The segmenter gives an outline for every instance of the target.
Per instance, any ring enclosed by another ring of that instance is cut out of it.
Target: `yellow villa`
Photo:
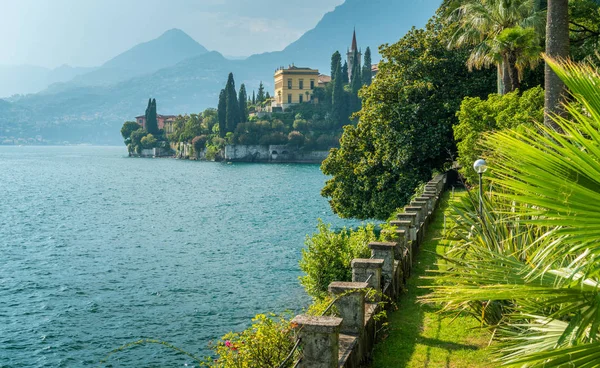
[[[275,85],[274,106],[285,108],[289,105],[312,101],[313,90],[319,85],[319,71],[315,69],[297,67],[293,65],[288,68],[281,67],[275,72],[274,79]]]

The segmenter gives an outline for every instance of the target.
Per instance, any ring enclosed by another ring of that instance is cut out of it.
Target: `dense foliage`
[[[413,29],[398,42],[381,49],[383,60],[379,65],[379,73],[370,86],[361,91],[363,106],[358,115],[360,120],[357,126],[345,126],[339,149],[333,149],[322,165],[322,172],[331,176],[321,193],[329,198],[333,211],[341,217],[370,218],[386,219],[394,210],[404,205],[412,194],[417,184],[430,178],[433,170],[441,168],[449,162],[455,150],[451,127],[458,121],[455,115],[464,96],[476,96],[483,97],[495,91],[496,75],[487,71],[477,71],[470,73],[465,65],[469,50],[447,50],[447,39],[436,17],[423,30]]]
[[[319,221],[317,228],[318,232],[311,236],[307,236],[306,243],[306,248],[302,250],[302,258],[300,262],[300,268],[306,274],[299,279],[309,295],[318,300],[326,297],[329,284],[334,281],[352,281],[351,261],[355,258],[370,258],[369,243],[377,240],[374,230],[374,226],[370,224],[365,227],[360,227],[355,230],[344,229],[340,231],[333,231],[330,226]]]
[[[482,156],[483,150],[478,143],[484,133],[507,129],[512,129],[521,126],[531,126],[536,122],[543,122],[544,92],[542,88],[536,87],[521,93],[517,90],[504,95],[492,94],[485,101],[478,97],[468,97],[464,99],[457,114],[458,118],[458,124],[454,126],[454,136],[457,141],[458,155],[457,161],[461,166],[461,173],[472,183],[476,182],[477,175],[472,169],[473,162]]]
[[[600,219],[595,205],[600,199],[600,153],[598,146],[600,139],[600,74],[590,67],[568,63],[560,65],[548,58],[548,63],[569,88],[575,101],[566,105],[569,118],[553,117],[561,132],[540,124],[532,128],[497,132],[485,140],[493,183],[481,221],[472,207],[457,211],[459,225],[455,231],[459,238],[438,270],[435,290],[425,301],[444,302],[447,309],[470,310],[503,341],[500,358],[506,363],[530,367],[594,367],[599,365],[600,326],[599,271],[600,248],[598,242]]]

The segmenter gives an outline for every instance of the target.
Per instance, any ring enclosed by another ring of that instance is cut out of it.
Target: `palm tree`
[[[546,54],[553,58],[567,58],[569,55],[569,43],[568,0],[548,0],[547,20],[546,29]],[[545,108],[546,116],[543,123],[558,130],[558,127],[550,117],[554,114],[560,114],[564,111],[561,106],[562,98],[565,91],[565,85],[560,79],[552,70],[546,63],[545,70]]]
[[[489,136],[484,145],[490,149],[490,167],[494,168],[494,201],[501,205],[485,212],[486,222],[465,211],[457,212],[461,240],[448,255],[437,277],[438,283],[432,294],[422,300],[426,302],[443,302],[450,308],[467,309],[477,313],[484,324],[496,331],[503,341],[500,359],[508,364],[530,367],[600,367],[600,213],[596,207],[600,200],[600,74],[588,66],[546,58],[546,62],[570,90],[574,101],[565,106],[572,120],[559,116],[552,116],[561,133],[541,123],[536,128],[501,132]],[[489,312],[495,318],[485,318]]]
[[[532,28],[538,35],[542,34],[544,21],[542,12],[535,10],[534,0],[463,0],[448,8],[448,20],[457,22],[456,30],[450,40],[448,47],[459,47],[469,45],[474,46],[470,57],[467,62],[468,69],[487,67],[496,64],[498,72],[498,92],[502,94],[512,92],[515,88],[510,77],[510,69],[515,70],[516,57],[508,57],[509,51],[497,48],[501,45],[497,38],[504,30],[515,27]],[[535,59],[540,57],[535,55]]]

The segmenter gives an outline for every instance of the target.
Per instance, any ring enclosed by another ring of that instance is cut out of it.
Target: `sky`
[[[155,38],[171,28],[179,28],[210,50],[216,50],[227,56],[248,56],[255,53],[280,50],[314,27],[326,12],[332,10],[344,0],[304,0],[300,1],[250,0],[0,0],[0,51],[0,65],[17,65],[26,64],[53,68],[65,64],[73,66],[97,66],[135,45]]]

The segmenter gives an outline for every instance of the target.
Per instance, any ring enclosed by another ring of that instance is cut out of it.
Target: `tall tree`
[[[265,100],[269,100],[271,97],[268,91],[267,91],[265,96]]]
[[[233,73],[229,73],[228,79],[225,90],[226,108],[226,132],[233,132],[237,126],[240,121],[240,111],[237,97],[237,93],[235,87],[235,83]]]
[[[350,97],[350,108],[352,113],[360,110],[361,106],[361,101],[359,97],[358,98],[358,93],[363,84],[362,82],[361,69],[359,60],[358,51],[355,51],[353,58],[354,58],[352,75],[351,85],[350,83],[352,93]]]
[[[345,95],[343,85],[343,76],[342,71],[338,68],[334,74],[338,77],[333,80],[332,101],[332,115],[334,120],[337,126],[341,126],[345,124],[347,120],[346,107]]]
[[[252,100],[252,105],[255,105],[256,103],[256,94],[254,90],[253,89]]]
[[[217,108],[219,131],[219,136],[224,137],[226,133],[226,107],[227,105],[225,89],[222,89],[219,96],[218,109]]]
[[[523,28],[533,28],[539,36],[543,33],[544,20],[542,11],[536,11],[533,0],[464,0],[459,2],[460,6],[453,8],[448,8],[448,19],[457,22],[454,33],[449,42],[449,47],[460,47],[466,45],[474,46],[467,62],[467,67],[478,69],[496,64],[498,75],[498,93],[505,93],[515,90],[510,78],[510,70],[516,70],[515,64],[517,57],[515,57],[510,49],[503,49],[499,47],[502,43],[496,38],[506,29],[519,26]]]
[[[347,61],[345,61],[342,68],[341,72],[342,76],[342,83],[344,84],[348,84],[349,82],[348,64]]]
[[[149,102],[149,106],[147,110],[146,119],[146,129],[149,134],[157,135],[159,132],[157,117],[157,113],[156,100],[152,98]]]
[[[248,118],[247,99],[248,101],[246,89],[244,84],[241,84],[239,92],[238,100],[240,111],[240,122],[246,122]]]
[[[364,58],[364,64],[362,70],[362,83],[367,86],[371,84],[372,80],[372,65],[371,52],[369,47],[367,47],[365,51]]]
[[[342,66],[341,61],[342,60],[341,55],[338,50],[332,55],[331,60],[331,76],[332,80],[336,78],[336,73],[338,69],[342,70]]]
[[[261,81],[258,89],[258,93],[256,99],[256,103],[262,103],[265,99],[265,91],[263,83]]]
[[[546,32],[546,54],[551,57],[557,59],[566,59],[569,55],[569,14],[568,0],[548,0]],[[563,110],[561,106],[565,91],[565,85],[546,62],[545,69],[545,114],[544,124],[555,129],[561,129],[550,117],[554,114],[563,115]]]

